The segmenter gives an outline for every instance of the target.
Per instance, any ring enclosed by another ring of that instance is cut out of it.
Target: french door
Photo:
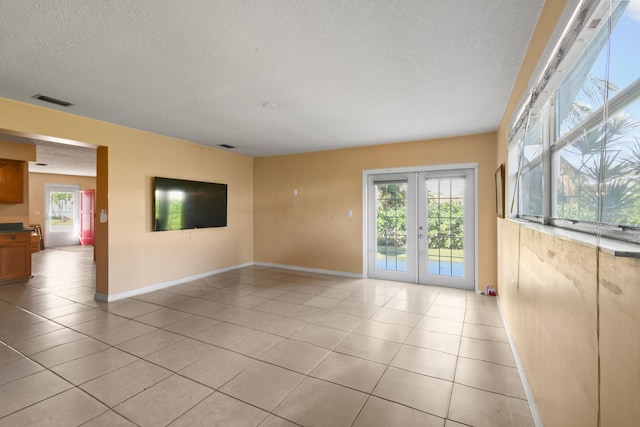
[[[45,209],[46,209],[44,230],[45,236],[44,242],[47,247],[79,245],[79,235],[78,186],[54,185],[45,185]]]
[[[447,170],[377,174],[369,175],[367,189],[367,267],[369,277],[460,288],[474,290],[476,273],[475,250],[475,189],[473,169]]]

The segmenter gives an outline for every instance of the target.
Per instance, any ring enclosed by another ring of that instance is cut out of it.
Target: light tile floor
[[[94,301],[94,268],[91,251],[70,248],[46,250],[33,255],[34,278],[27,283],[0,286],[0,426],[162,426],[293,426],[529,426],[533,423],[495,299],[464,291],[380,280],[356,279],[262,267],[240,269],[110,304]]]

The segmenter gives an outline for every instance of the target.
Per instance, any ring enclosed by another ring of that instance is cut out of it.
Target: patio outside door
[[[79,225],[78,196],[79,186],[45,185],[45,225],[44,230],[46,247],[70,246],[79,244]]]
[[[368,208],[368,277],[453,287],[471,290],[475,289],[475,189],[473,169],[450,170],[370,175],[368,182]]]

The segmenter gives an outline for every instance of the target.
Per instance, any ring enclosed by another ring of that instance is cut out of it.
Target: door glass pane
[[[428,254],[427,258],[429,274],[434,275],[458,277],[464,277],[464,238],[463,229],[464,223],[463,206],[465,178],[435,178],[426,180],[427,192],[427,222]]]
[[[74,192],[52,192],[50,194],[50,210],[49,214],[50,218],[49,225],[49,230],[53,232],[60,231],[73,231],[74,226],[75,206]]]
[[[406,210],[407,182],[394,182],[390,183],[375,183],[376,199],[376,269],[406,272],[406,254],[407,244],[406,225],[407,219]]]

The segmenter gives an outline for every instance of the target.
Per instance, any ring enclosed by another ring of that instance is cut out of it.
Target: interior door
[[[94,225],[95,217],[94,213],[95,197],[95,190],[92,189],[88,190],[83,190],[79,191],[80,205],[79,209],[80,227],[80,235],[79,237],[81,245],[93,245],[94,235]]]
[[[45,207],[46,211],[45,220],[45,247],[68,246],[79,245],[79,233],[78,186],[45,185]]]
[[[369,175],[367,190],[367,273],[368,277],[453,287],[471,290],[475,289],[476,264],[475,259],[475,189],[473,169],[461,169],[393,174]]]

